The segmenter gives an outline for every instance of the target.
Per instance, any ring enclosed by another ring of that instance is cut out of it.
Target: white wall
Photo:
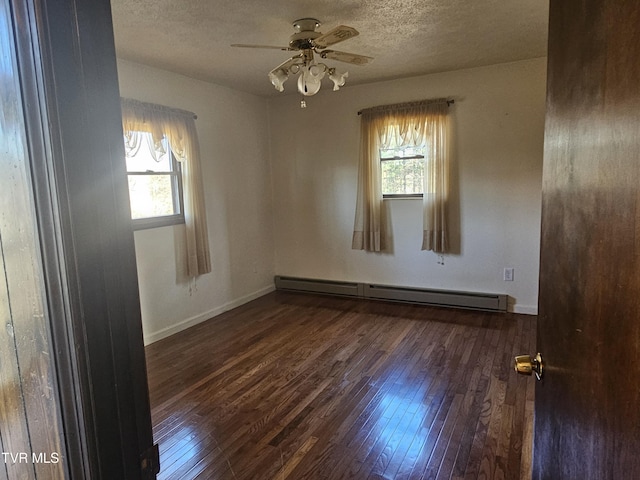
[[[213,272],[190,282],[183,278],[184,267],[178,252],[184,235],[183,226],[169,227],[137,231],[135,238],[145,344],[155,341],[273,290],[274,256],[272,197],[270,176],[267,101],[262,98],[127,61],[118,61],[121,96],[193,111],[199,116],[196,122],[201,149],[203,178]]]
[[[334,93],[326,84],[318,95],[307,99],[308,108],[301,110],[299,94],[271,98],[269,112],[274,200],[275,272],[281,275],[508,294],[511,300],[510,309],[524,313],[537,313],[542,160],[545,105],[546,58],[344,88]],[[391,253],[377,254],[351,250],[351,241],[356,195],[359,124],[358,110],[371,106],[444,96],[455,98],[455,105],[451,107],[455,135],[453,187],[457,194],[450,213],[455,253],[444,256],[444,265],[439,265],[437,254],[421,251],[421,200],[385,200],[391,218],[393,247]],[[515,268],[514,282],[502,281],[505,266]],[[291,79],[285,88],[296,88]],[[352,73],[355,78],[359,67],[352,67]]]

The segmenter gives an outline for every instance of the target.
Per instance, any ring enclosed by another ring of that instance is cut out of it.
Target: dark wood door
[[[635,0],[552,0],[550,8],[547,110],[545,142],[538,347],[546,363],[545,378],[536,387],[534,459],[533,479],[640,479],[640,150],[640,3]]]
[[[157,472],[157,452],[153,445],[133,239],[128,198],[115,52],[109,0],[5,0],[0,7],[0,84],[3,109],[0,115],[0,198],[4,201],[0,224],[0,275],[7,288],[0,288],[0,315],[5,333],[5,316],[21,328],[0,336],[1,391],[0,400],[0,445],[5,453],[29,453],[25,443],[46,461],[61,449],[59,472],[29,463],[29,472],[12,467],[0,470],[0,478],[153,479]],[[42,273],[35,283],[45,308],[37,309],[26,280],[30,270]],[[12,400],[21,396],[4,386],[40,381],[44,388],[23,388],[24,406]],[[64,449],[46,444],[47,432],[57,419]],[[54,397],[61,413],[32,407],[44,404],[35,397]],[[11,341],[24,348],[14,348],[21,360],[5,354]],[[5,433],[15,425],[25,425],[25,436],[15,429]],[[7,315],[7,299],[11,301],[11,316]],[[5,421],[10,414],[15,418],[11,424]],[[51,364],[56,372],[48,373],[47,365]],[[45,383],[46,375],[56,376]]]
[[[48,392],[58,392],[60,385],[55,375],[54,346],[49,330],[50,314],[45,301],[42,261],[34,206],[27,131],[23,106],[27,97],[22,93],[17,62],[11,12],[7,2],[0,2],[0,268],[0,402],[0,480],[25,478],[50,479],[68,478],[69,467],[62,459],[68,458],[67,445],[61,432],[62,418],[60,398]]]

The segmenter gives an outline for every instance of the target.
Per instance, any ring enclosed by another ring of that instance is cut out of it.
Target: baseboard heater
[[[425,289],[420,288],[335,281],[292,277],[275,276],[275,285],[278,290],[284,290],[323,294],[349,296],[363,298],[449,307],[494,311],[507,311],[507,294],[501,294]]]
[[[363,297],[363,291],[361,283],[335,281],[289,277],[279,276],[275,276],[275,285],[277,289],[297,291],[335,295],[342,295],[359,297]]]

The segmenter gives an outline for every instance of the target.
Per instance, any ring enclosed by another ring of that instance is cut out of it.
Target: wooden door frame
[[[23,98],[39,233],[43,258],[47,304],[50,316],[67,454],[66,462],[71,478],[155,478],[158,469],[157,452],[153,445],[134,246],[127,189],[116,60],[109,0],[9,0],[13,16],[17,55]]]

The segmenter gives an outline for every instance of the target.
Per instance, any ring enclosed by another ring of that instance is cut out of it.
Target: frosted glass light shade
[[[347,76],[348,78],[348,72],[340,73],[333,69],[334,70],[330,73],[329,77],[332,81],[334,84],[333,91],[337,91],[340,87],[344,86],[346,79]]]
[[[298,79],[298,89],[301,94],[307,96],[315,95],[319,90],[321,86],[321,81],[325,74],[325,69],[324,65],[312,64],[301,69],[301,73]]]
[[[276,69],[278,70],[273,71],[268,74],[270,81],[279,92],[283,92],[284,88],[283,83],[288,79],[288,75],[285,71],[281,69]]]

